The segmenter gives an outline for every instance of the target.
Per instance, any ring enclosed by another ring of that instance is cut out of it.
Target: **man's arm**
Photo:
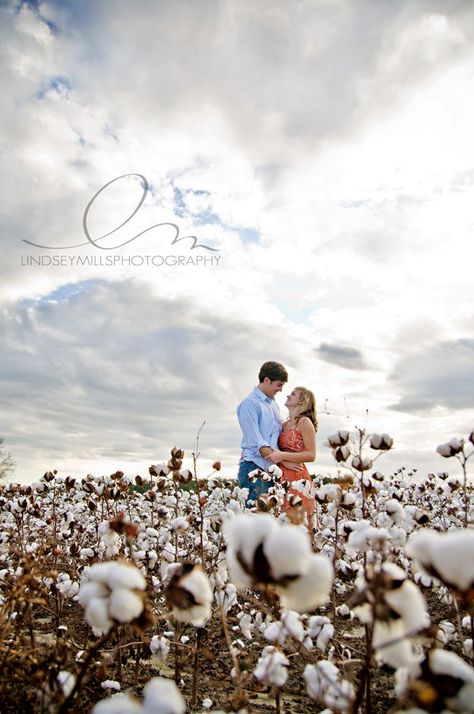
[[[261,434],[258,422],[258,406],[249,400],[243,402],[240,406],[237,414],[243,437],[243,442],[250,448],[258,450],[262,457],[267,458],[274,450],[268,445],[268,441]]]

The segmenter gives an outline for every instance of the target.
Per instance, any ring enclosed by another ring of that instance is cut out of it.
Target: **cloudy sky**
[[[284,362],[290,373],[289,389],[302,384],[315,391],[319,408],[317,469],[326,472],[334,466],[324,440],[334,429],[360,427],[392,434],[396,448],[379,463],[381,471],[414,466],[422,472],[443,470],[448,464],[434,452],[439,442],[467,434],[474,424],[474,329],[472,293],[474,262],[474,7],[471,1],[403,0],[93,0],[36,2],[0,2],[1,117],[0,154],[2,176],[0,290],[0,431],[17,464],[16,479],[33,480],[51,467],[77,476],[121,469],[130,474],[145,473],[149,464],[165,459],[174,444],[191,453],[200,424],[201,475],[219,458],[225,474],[235,474],[241,439],[234,407],[256,384],[259,365],[268,358]]]

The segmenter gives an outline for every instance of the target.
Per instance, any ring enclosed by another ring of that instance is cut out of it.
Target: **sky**
[[[260,365],[268,359],[284,363],[290,380],[277,400],[285,417],[284,398],[295,386],[307,386],[316,396],[319,424],[315,472],[333,472],[335,464],[324,440],[338,428],[390,433],[395,447],[376,463],[387,474],[402,466],[424,474],[457,467],[436,454],[436,446],[454,436],[467,436],[474,426],[474,308],[472,298],[474,259],[474,6],[470,0],[184,0],[127,0],[23,2],[0,1],[1,172],[0,350],[0,434],[16,463],[15,480],[34,481],[48,469],[76,476],[111,473],[146,474],[149,465],[166,460],[173,445],[185,449],[188,466],[200,427],[198,471],[204,477],[218,459],[225,475],[236,475],[241,436],[234,409],[256,384]]]

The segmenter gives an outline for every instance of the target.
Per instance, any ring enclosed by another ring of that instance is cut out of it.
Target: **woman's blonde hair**
[[[298,421],[300,417],[306,416],[310,419],[314,426],[316,432],[318,429],[318,422],[316,412],[316,401],[313,392],[306,388],[300,386],[295,388],[300,394],[300,402],[296,408],[295,412],[295,416]]]

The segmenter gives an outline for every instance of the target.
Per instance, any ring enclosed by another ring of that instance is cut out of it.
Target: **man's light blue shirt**
[[[242,460],[255,462],[260,468],[266,469],[272,464],[271,460],[263,458],[259,451],[260,447],[268,446],[274,449],[278,448],[278,438],[282,428],[282,421],[278,405],[274,399],[267,396],[256,386],[252,392],[237,406],[237,414],[243,436],[241,444],[243,452]]]

